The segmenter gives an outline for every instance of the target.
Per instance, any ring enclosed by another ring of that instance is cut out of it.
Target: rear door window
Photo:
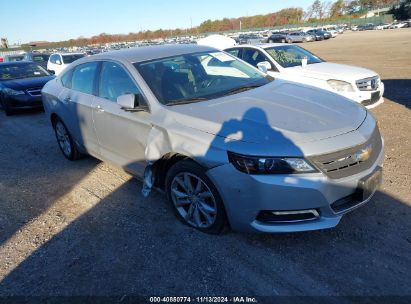
[[[226,50],[226,52],[236,57],[240,58],[240,49],[238,48],[232,48],[234,49],[230,49]]]
[[[71,88],[77,91],[88,94],[93,94],[94,88],[95,75],[97,70],[98,62],[92,62],[88,63],[82,64],[74,68],[71,81]]]

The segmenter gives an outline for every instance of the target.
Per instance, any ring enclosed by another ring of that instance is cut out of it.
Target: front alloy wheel
[[[179,162],[172,166],[167,173],[166,182],[166,190],[168,201],[172,206],[177,217],[184,223],[204,232],[216,234],[220,233],[227,225],[225,210],[221,199],[217,190],[205,173],[202,167],[192,160],[187,159]]]
[[[184,172],[175,176],[171,185],[171,196],[175,207],[178,213],[191,225],[197,228],[209,228],[215,223],[217,212],[217,207],[215,197],[202,179],[190,173]]]

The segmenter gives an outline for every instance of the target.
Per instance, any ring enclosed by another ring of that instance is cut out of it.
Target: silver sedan
[[[212,48],[193,45],[176,45],[138,48],[102,54],[78,60],[67,68],[59,77],[47,83],[42,92],[45,109],[55,131],[58,144],[66,159],[75,160],[85,153],[110,162],[144,180],[143,194],[148,195],[153,187],[164,189],[169,203],[181,221],[204,232],[217,233],[228,227],[241,231],[280,232],[313,230],[334,227],[344,214],[369,201],[380,183],[383,157],[383,142],[374,118],[366,109],[338,95],[309,86],[280,80],[275,80],[235,57]]]

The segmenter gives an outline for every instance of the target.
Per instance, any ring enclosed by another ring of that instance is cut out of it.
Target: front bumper
[[[230,164],[223,165],[209,170],[207,174],[217,188],[223,200],[231,227],[236,231],[273,233],[306,231],[323,229],[335,227],[345,213],[353,210],[369,201],[372,195],[363,201],[343,211],[336,212],[330,205],[355,193],[361,180],[374,172],[383,165],[384,155],[383,147],[375,163],[368,169],[358,174],[340,179],[330,179],[322,173],[294,175],[250,175],[240,172]],[[258,215],[264,210],[284,211],[316,210],[319,215],[315,220],[299,221],[291,223],[268,223],[257,220]]]
[[[19,95],[11,96],[9,95],[5,97],[5,100],[8,106],[12,109],[21,109],[28,108],[26,109],[33,108],[41,108],[43,105],[41,96],[30,96],[26,94],[24,95]]]
[[[361,91],[356,89],[356,91],[354,92],[349,92],[339,93],[345,97],[355,101],[356,102],[362,104],[368,109],[374,108],[378,106],[384,102],[383,93],[384,95],[385,87],[382,81],[379,86],[378,90],[372,91]],[[376,95],[374,94],[379,94],[379,98],[375,100],[373,99],[373,95]]]

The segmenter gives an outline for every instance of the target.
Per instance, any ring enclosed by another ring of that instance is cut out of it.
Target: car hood
[[[321,62],[323,63],[310,64],[305,67],[299,66],[287,68],[284,70],[288,73],[295,73],[305,77],[308,77],[326,80],[333,79],[343,80],[353,82],[360,79],[372,77],[378,74],[368,69],[359,67],[348,65],[325,62]]]
[[[24,90],[30,88],[32,88],[43,87],[46,83],[54,78],[54,76],[46,76],[42,77],[34,77],[30,78],[18,79],[3,81],[2,82],[3,85],[9,88],[17,90]]]
[[[280,138],[285,138],[296,144],[315,141],[332,137],[347,133],[357,129],[365,119],[367,114],[364,108],[341,96],[330,92],[312,87],[280,80],[276,80],[271,83],[259,88],[209,101],[167,107],[170,111],[174,112],[174,122],[184,126],[222,137],[252,143],[266,143],[278,142]]]

